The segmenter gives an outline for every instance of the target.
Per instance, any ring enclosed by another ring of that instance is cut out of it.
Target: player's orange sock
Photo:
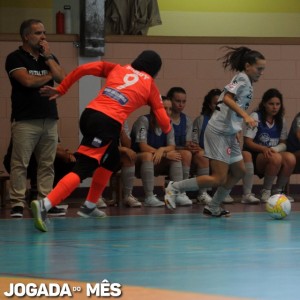
[[[87,196],[87,200],[93,203],[97,203],[98,200],[100,196],[103,192],[107,184],[107,183],[111,176],[113,172],[101,167],[100,167],[95,170],[95,171],[93,175],[92,182]]]
[[[47,197],[50,201],[53,207],[57,205],[70,195],[76,188],[80,183],[80,178],[76,173],[70,172],[70,173],[63,177],[55,187],[48,195]]]

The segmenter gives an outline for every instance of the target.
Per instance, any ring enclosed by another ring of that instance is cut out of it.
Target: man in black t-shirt
[[[23,22],[20,27],[20,33],[22,40],[22,46],[8,55],[6,61],[5,67],[11,83],[12,89],[11,98],[12,108],[11,119],[12,125],[11,134],[13,143],[11,165],[9,194],[12,208],[11,213],[11,217],[22,217],[25,203],[27,168],[32,154],[34,153],[37,161],[37,181],[38,199],[45,197],[51,191],[54,177],[53,163],[55,158],[58,138],[57,133],[57,127],[58,113],[55,101],[49,101],[49,99],[40,95],[39,90],[42,86],[47,85],[53,86],[55,82],[60,83],[65,76],[65,73],[59,64],[57,59],[51,52],[49,44],[46,39],[44,24],[39,20],[31,19]]]

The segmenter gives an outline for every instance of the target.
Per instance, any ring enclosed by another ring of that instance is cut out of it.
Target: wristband
[[[48,55],[50,56],[44,56],[45,61],[48,61],[50,59],[54,59],[53,55]]]
[[[271,148],[277,152],[282,152],[286,151],[287,147],[286,148],[286,144],[282,143],[279,143],[278,145],[271,147]]]

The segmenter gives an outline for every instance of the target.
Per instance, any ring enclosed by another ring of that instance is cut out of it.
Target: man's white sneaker
[[[165,189],[165,198],[164,196],[165,203],[167,207],[167,208],[172,209],[170,210],[176,209],[176,198],[180,192],[176,189],[173,186],[173,181],[170,181]]]
[[[193,203],[191,199],[187,196],[185,192],[183,193],[181,193],[176,196],[176,200],[175,200],[177,205],[180,206],[191,206]]]
[[[286,195],[286,196],[291,203],[295,202],[294,198],[290,196]]]
[[[246,204],[258,204],[260,201],[260,199],[256,198],[254,194],[252,193],[248,193],[250,194],[243,195],[242,198],[241,203]]]
[[[105,202],[105,198],[104,198],[101,196],[98,200],[96,204],[97,208],[106,208],[107,206],[107,204]]]
[[[198,195],[197,197],[197,201],[202,204],[206,204],[210,203],[212,199],[210,195],[206,192],[202,192],[204,193]]]
[[[124,200],[124,204],[125,204],[130,207],[140,207],[142,206],[141,202],[139,202],[137,198],[136,198],[132,195],[131,194],[125,199]]]
[[[225,204],[230,204],[234,202],[234,199],[229,195],[225,197],[225,199],[221,202]]]
[[[149,196],[145,198],[145,203],[144,205],[148,207],[162,207],[164,206],[164,202],[160,201],[156,196],[157,195],[151,195],[153,196]]]
[[[261,195],[260,198],[261,202],[266,203],[269,198],[270,198],[271,194],[271,190],[262,189],[261,191]]]

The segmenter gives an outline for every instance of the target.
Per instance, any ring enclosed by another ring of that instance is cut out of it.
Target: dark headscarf
[[[160,56],[154,51],[150,50],[144,50],[131,64],[131,66],[135,69],[139,71],[143,71],[152,76],[153,77],[158,73],[161,67],[162,63]]]

